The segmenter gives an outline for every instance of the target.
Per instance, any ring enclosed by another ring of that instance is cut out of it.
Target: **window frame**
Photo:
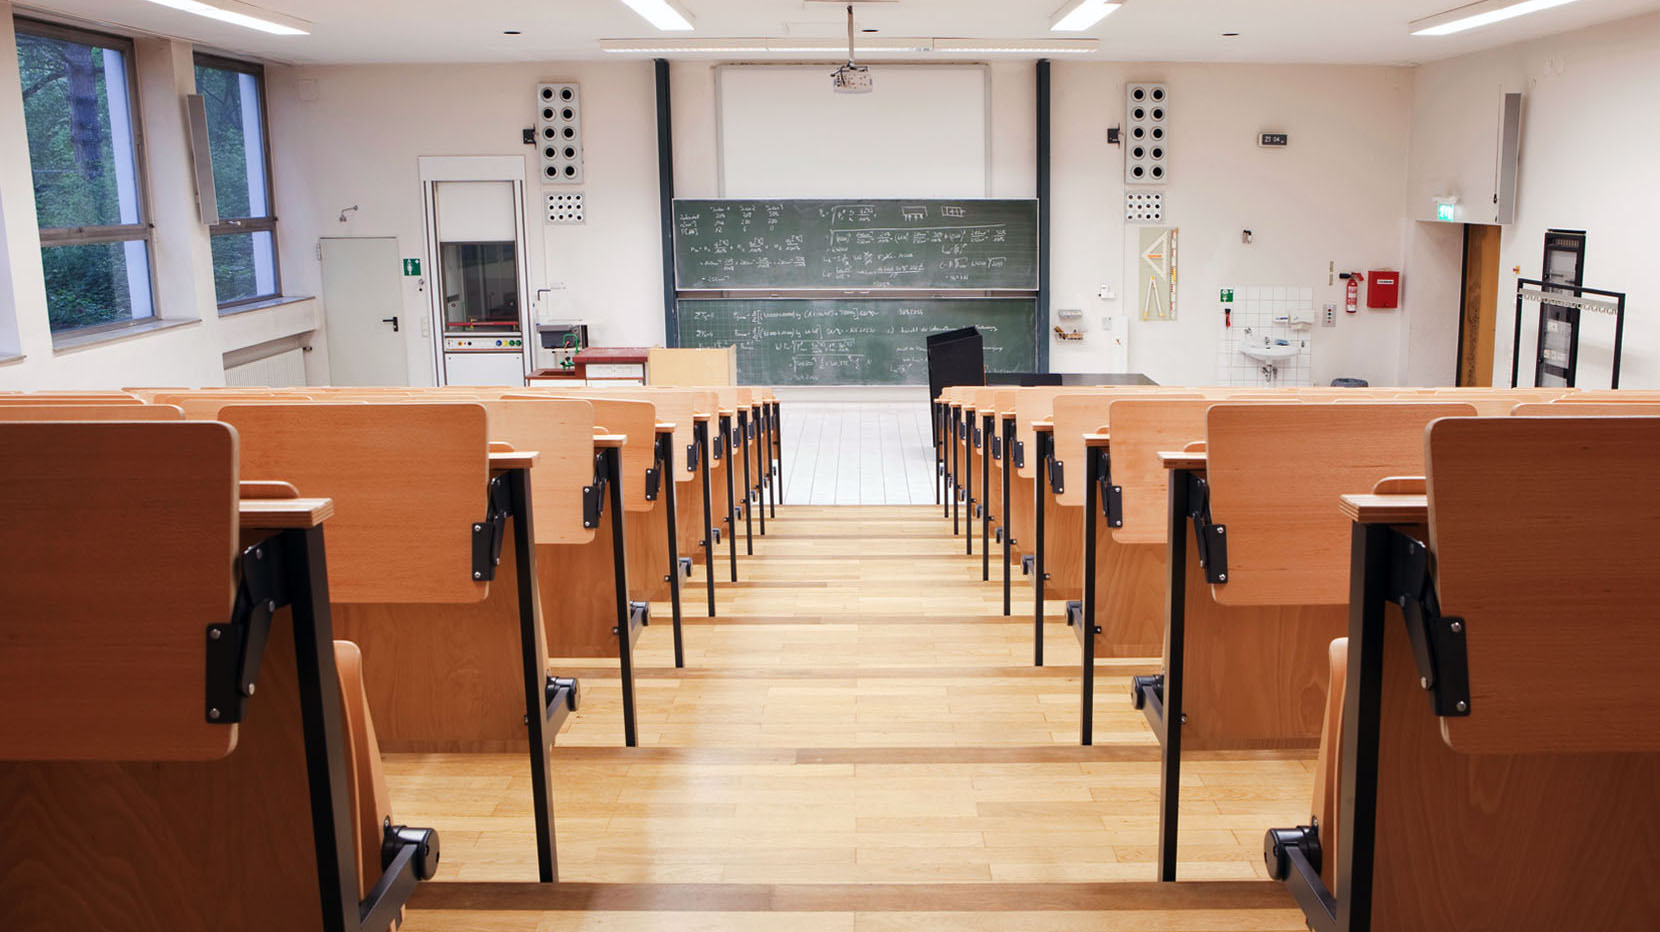
[[[123,54],[127,93],[127,116],[132,135],[135,181],[140,223],[47,228],[39,226],[39,208],[36,204],[36,221],[41,248],[82,245],[104,245],[121,242],[143,241],[145,248],[151,314],[146,317],[92,324],[52,331],[54,337],[76,334],[93,334],[119,330],[163,320],[155,263],[155,240],[143,111],[138,84],[136,43],[133,37],[67,25],[16,14],[13,18],[14,35],[28,35],[94,47],[119,50]],[[31,166],[31,194],[33,181]]]
[[[209,228],[211,253],[211,238],[215,236],[266,232],[271,236],[273,293],[220,302],[216,294],[217,307],[220,314],[233,313],[250,305],[266,303],[283,297],[280,247],[276,230],[278,219],[276,213],[267,88],[263,64],[198,51],[193,54],[192,68],[205,67],[254,76],[259,98],[260,122],[266,201],[270,208],[270,216],[261,218],[221,218]]]

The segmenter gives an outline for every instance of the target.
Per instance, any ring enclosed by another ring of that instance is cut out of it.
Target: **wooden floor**
[[[1307,823],[1312,775],[1310,753],[1209,755],[1184,766],[1181,885],[1154,884],[1158,746],[1127,698],[1127,676],[1155,669],[1155,658],[1100,662],[1095,748],[1078,747],[1078,648],[1056,603],[1046,628],[1048,667],[1031,667],[1033,630],[1017,575],[1015,618],[1002,616],[1000,583],[986,583],[934,507],[815,507],[782,507],[750,559],[739,556],[740,584],[718,586],[719,619],[702,618],[703,587],[687,588],[686,669],[673,669],[666,604],[640,642],[639,749],[624,749],[615,661],[554,660],[554,671],[582,677],[584,701],[553,753],[561,885],[535,885],[528,766],[521,755],[389,755],[387,765],[398,820],[438,828],[444,845],[440,879],[419,890],[405,930],[726,929],[1302,929],[1305,923],[1279,886],[1262,880],[1261,837],[1266,826]]]

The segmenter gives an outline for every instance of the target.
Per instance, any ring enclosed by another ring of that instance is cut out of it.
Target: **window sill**
[[[122,326],[85,332],[73,331],[52,336],[54,354],[68,353],[106,344],[124,341],[157,332],[201,323],[200,319],[190,318],[176,319],[154,318]]]
[[[0,354],[0,366],[4,366],[21,362],[26,358],[24,354]]]
[[[219,309],[219,317],[228,317],[250,311],[265,309],[312,300],[312,296],[292,296],[280,295],[261,300]]]

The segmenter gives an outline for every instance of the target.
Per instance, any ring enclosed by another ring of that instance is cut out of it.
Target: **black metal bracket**
[[[636,643],[644,627],[649,626],[649,602],[631,601],[629,605],[628,630],[627,635],[630,646]],[[621,638],[623,633],[614,626],[613,634]]]
[[[983,430],[978,426],[972,427],[973,443],[976,449],[981,448],[983,444]]]
[[[1443,717],[1468,717],[1472,711],[1465,626],[1463,618],[1440,615],[1428,548],[1419,540],[1398,531],[1392,534],[1388,599],[1401,606],[1422,687],[1429,693],[1433,714]]]
[[[994,433],[990,442],[990,447],[992,458],[1001,461],[1003,453],[1003,442],[1001,437]]]
[[[607,488],[607,481],[603,456],[596,453],[594,460],[594,474],[590,485],[583,486],[583,523],[585,528],[590,529],[597,528],[603,514]]]
[[[660,494],[662,474],[661,466],[654,466],[645,470],[645,499],[649,501],[656,501]]]
[[[1207,581],[1212,584],[1226,583],[1228,570],[1225,526],[1211,522],[1208,482],[1203,475],[1187,472],[1189,516],[1192,520],[1196,552]]]
[[[400,923],[403,909],[418,883],[431,879],[436,872],[440,854],[439,838],[435,830],[391,825],[389,818],[383,825],[383,839],[381,848],[382,874],[365,899],[358,902],[359,929],[363,932],[393,928]]]
[[[1163,674],[1133,676],[1130,683],[1132,704],[1136,710],[1146,711],[1150,706],[1156,709],[1162,719],[1162,705],[1165,678]]]
[[[240,559],[241,578],[237,585],[231,618],[227,623],[208,626],[206,630],[205,702],[204,714],[207,721],[216,724],[232,724],[242,721],[245,700],[256,692],[256,681],[275,612],[290,603],[285,549],[274,538],[246,548]]]
[[[1058,459],[1051,458],[1048,463],[1050,486],[1054,493],[1059,494],[1064,493],[1064,463]]]
[[[1321,870],[1323,855],[1317,827],[1311,824],[1288,829],[1270,829],[1266,832],[1264,842],[1264,856],[1268,874],[1271,880],[1282,881],[1289,875],[1290,865],[1289,853],[1293,850],[1300,851],[1317,873]]]
[[[997,544],[1002,544],[1004,535],[1004,529],[1001,527],[997,527],[994,532],[994,539]]]
[[[1098,482],[1103,514],[1109,528],[1123,528],[1123,510],[1122,487],[1112,483],[1110,451],[1102,449],[1098,453]]]
[[[1013,455],[1014,463],[1017,468],[1025,468],[1025,448],[1024,441],[1016,440],[1013,446]]]
[[[1022,575],[1031,576],[1035,566],[1035,555],[1022,555],[1021,561]]]
[[[472,524],[472,578],[476,581],[489,581],[494,580],[505,538],[505,527],[512,510],[512,495],[505,476],[499,475],[490,479],[487,485],[486,515],[483,521]]]
[[[698,447],[696,443],[687,444],[685,459],[687,473],[696,472],[699,464],[699,460]]]
[[[1066,602],[1065,617],[1067,625],[1072,628],[1080,643],[1084,643],[1088,636],[1102,634],[1102,629],[1097,625],[1084,625],[1084,619],[1083,602],[1075,600]]]
[[[688,556],[682,556],[677,559],[680,572],[684,578],[691,578],[693,574],[693,559]]]
[[[1285,883],[1304,913],[1307,926],[1313,932],[1335,932],[1339,929],[1337,901],[1319,874],[1324,855],[1316,824],[1288,829],[1270,829],[1264,837],[1264,856],[1270,878]]]

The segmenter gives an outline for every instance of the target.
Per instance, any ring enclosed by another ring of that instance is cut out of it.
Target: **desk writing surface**
[[[334,512],[333,501],[327,498],[274,498],[252,500],[244,499],[239,502],[239,523],[243,530],[258,530],[301,529],[315,527],[324,523]]]
[[[1426,495],[1416,494],[1346,494],[1340,497],[1340,512],[1356,524],[1423,524],[1428,518],[1428,501]]]

